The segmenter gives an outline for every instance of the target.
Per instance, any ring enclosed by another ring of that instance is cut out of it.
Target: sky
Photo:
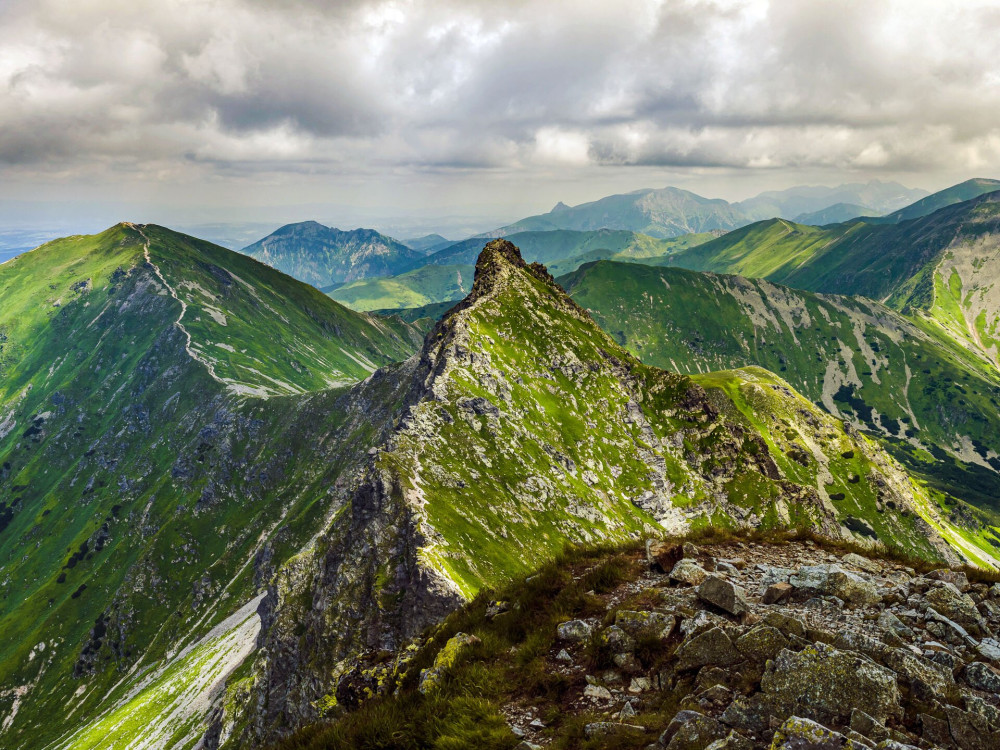
[[[883,179],[934,191],[973,176],[1000,177],[1000,0],[779,0],[431,1],[185,0],[1,0],[0,5],[0,229],[59,223],[89,231],[121,219],[188,225],[206,222],[280,222],[312,218],[346,227],[364,225],[451,233],[485,229],[549,209],[560,200],[572,205],[618,192],[671,185],[735,201],[767,189]]]

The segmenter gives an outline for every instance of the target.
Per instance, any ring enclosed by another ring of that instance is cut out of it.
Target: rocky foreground
[[[733,542],[711,545],[648,543],[645,558],[641,552],[574,562],[561,578],[554,567],[521,584],[534,593],[516,592],[507,601],[478,601],[405,659],[346,675],[335,694],[348,706],[357,707],[360,693],[393,693],[397,703],[410,691],[421,701],[437,701],[439,714],[473,690],[490,699],[504,725],[479,738],[482,747],[668,748],[672,750],[802,750],[938,748],[989,750],[1000,746],[1000,583],[969,580],[965,572],[949,569],[920,572],[901,564],[798,541],[780,544]],[[502,686],[485,689],[484,673],[496,674]],[[338,747],[337,743],[310,744],[300,737],[295,747]]]

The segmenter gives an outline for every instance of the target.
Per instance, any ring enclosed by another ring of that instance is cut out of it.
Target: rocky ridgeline
[[[919,576],[912,568],[848,553],[841,556],[808,542],[784,545],[728,544],[701,549],[655,542],[647,545],[648,572],[610,594],[605,614],[559,624],[550,665],[579,688],[567,697],[565,711],[581,715],[603,714],[604,719],[585,724],[586,738],[606,737],[603,747],[634,747],[639,736],[654,739],[645,747],[675,750],[805,750],[939,748],[986,750],[1000,746],[1000,584],[970,583],[965,573],[943,568]],[[554,737],[532,708],[519,700],[503,709],[524,750],[548,745]],[[663,693],[678,692],[677,712],[663,731],[635,721],[663,705]],[[652,648],[669,654],[657,670],[643,670],[637,655]],[[656,603],[643,609],[618,609],[620,603],[639,594]],[[596,667],[595,648],[607,668]]]

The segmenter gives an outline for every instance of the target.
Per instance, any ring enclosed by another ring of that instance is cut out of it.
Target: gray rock
[[[996,663],[1000,663],[1000,642],[993,638],[984,638],[977,646],[977,650],[980,656],[988,661]]]
[[[697,587],[697,594],[700,599],[732,615],[737,616],[746,612],[748,607],[745,592],[739,587],[725,579],[715,576],[710,576]]]
[[[787,716],[804,712],[817,719],[844,723],[849,719],[852,709],[861,708],[883,724],[891,716],[900,715],[900,697],[895,674],[888,669],[856,653],[841,651],[822,643],[815,643],[797,653],[785,650],[774,660],[772,669],[761,677],[761,687],[767,699]]]
[[[764,664],[768,659],[773,659],[784,649],[789,647],[789,640],[777,629],[765,624],[759,624],[735,640],[735,644],[738,651],[752,661]]]
[[[716,626],[704,632],[684,641],[678,649],[676,653],[678,660],[677,668],[681,670],[691,669],[709,665],[728,666],[740,661],[741,657],[727,634],[721,629]]]
[[[716,740],[707,746],[704,750],[753,750],[753,742],[734,731],[730,731],[728,735],[724,738]]]
[[[638,636],[644,632],[654,634],[658,637],[667,638],[675,626],[677,620],[672,616],[657,612],[626,610],[620,610],[616,613],[615,625],[632,636]]]
[[[961,593],[951,582],[942,582],[932,587],[924,596],[925,601],[937,612],[966,629],[978,631],[982,619],[973,599],[966,594]]]
[[[709,574],[694,560],[686,558],[677,562],[669,573],[670,580],[696,586],[703,582]]]
[[[917,746],[906,744],[890,739],[885,739],[876,746],[876,750],[920,750]]]
[[[778,603],[787,597],[794,589],[792,585],[786,582],[778,582],[768,586],[762,596],[762,603],[769,605]]]
[[[557,635],[561,640],[578,641],[583,641],[589,638],[592,633],[592,628],[590,624],[582,620],[570,620],[570,621],[562,623],[557,626]]]
[[[788,581],[796,588],[815,591],[837,597],[854,606],[861,606],[873,604],[881,600],[878,590],[870,580],[834,564],[827,565],[803,566]]]
[[[930,579],[950,583],[960,592],[968,592],[970,588],[970,584],[965,573],[961,571],[955,571],[948,569],[939,569],[927,573],[924,577]]]
[[[637,733],[643,733],[646,731],[644,727],[635,725],[613,722],[596,722],[585,725],[584,730],[585,735],[588,739],[593,738],[622,734]]]
[[[590,698],[597,700],[604,700],[608,701],[612,700],[612,695],[608,689],[599,685],[588,684],[584,690],[584,696]]]
[[[681,711],[674,718],[659,738],[659,742],[670,750],[702,750],[713,741],[725,738],[729,731],[722,723],[713,718],[694,711]]]
[[[973,688],[1000,695],[1000,674],[988,665],[981,662],[974,662],[965,666],[964,676],[967,683]]]
[[[877,562],[861,556],[855,553],[848,553],[841,558],[842,563],[859,569],[873,575],[877,575],[882,572],[882,568]]]
[[[556,660],[569,663],[572,663],[573,659],[566,649],[561,649],[556,656]]]
[[[848,745],[847,738],[843,735],[806,718],[793,716],[783,723],[774,734],[770,750],[844,750]]]
[[[616,625],[613,625],[600,632],[600,639],[605,644],[615,653],[624,653],[633,651],[635,647],[635,640],[630,636],[621,628]]]
[[[879,615],[877,622],[878,625],[883,631],[891,633],[901,638],[912,639],[914,635],[913,631],[894,614],[888,610],[883,610]]]

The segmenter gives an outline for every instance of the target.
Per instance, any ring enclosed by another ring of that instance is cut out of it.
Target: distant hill
[[[409,268],[423,258],[424,254],[372,229],[341,230],[325,226],[313,220],[284,226],[262,239],[244,248],[242,252],[300,280],[320,288],[338,285],[363,278],[393,275]]]
[[[885,217],[885,221],[895,223],[925,216],[942,208],[974,198],[984,194],[1000,190],[1000,181],[991,179],[975,178],[930,195],[914,203],[892,213]]]
[[[401,243],[414,250],[427,254],[453,243],[441,235],[436,233],[426,235],[421,237],[404,240]]]
[[[679,188],[647,189],[611,196],[572,207],[560,202],[548,213],[529,217],[494,231],[490,236],[507,236],[526,231],[574,230],[583,231],[605,228],[638,232],[657,238],[675,237],[683,234],[735,229],[758,220],[778,217],[787,219],[821,211],[841,203],[864,207],[864,213],[878,215],[898,209],[926,196],[926,191],[907,188],[895,182],[875,182],[847,184],[836,187],[801,186],[779,191],[769,191],[741,202],[731,203],[721,199],[710,199]]]
[[[467,295],[472,285],[474,265],[427,265],[397,276],[365,279],[349,283],[329,292],[333,299],[355,310],[361,311],[386,310],[417,307],[438,302],[458,300]]]
[[[793,219],[797,223],[818,226],[840,223],[864,216],[877,216],[880,212],[865,206],[848,203],[838,203],[831,206],[812,212],[800,214]]]

